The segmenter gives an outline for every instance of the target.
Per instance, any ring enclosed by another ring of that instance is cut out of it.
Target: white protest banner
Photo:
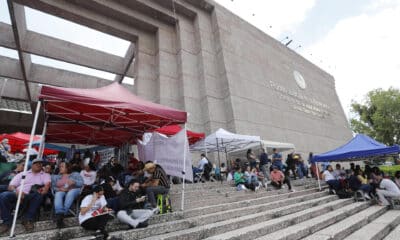
[[[151,161],[162,166],[167,174],[173,176],[182,177],[182,173],[184,164],[184,151],[186,151],[185,157],[186,155],[185,179],[193,182],[192,163],[191,156],[188,145],[185,132],[186,131],[182,130],[175,135],[169,138],[165,136],[158,133],[153,133],[150,139],[145,145],[144,142],[139,141],[137,145],[138,147],[139,156],[140,160],[144,162]]]

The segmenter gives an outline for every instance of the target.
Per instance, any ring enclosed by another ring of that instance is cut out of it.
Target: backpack
[[[167,213],[172,212],[172,209],[170,197],[168,194],[158,194],[157,197],[157,205],[160,211],[160,214],[164,214]]]

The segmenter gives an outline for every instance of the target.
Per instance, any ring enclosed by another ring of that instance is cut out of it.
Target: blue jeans
[[[75,189],[71,189],[67,192],[65,192],[59,191],[55,193],[54,199],[55,213],[58,214],[67,214],[70,208],[74,201],[80,194],[81,189],[79,188],[73,188]]]
[[[3,221],[3,224],[11,226],[12,222],[12,217],[11,213],[14,208],[17,201],[17,196],[15,192],[6,191],[0,194],[0,209],[1,217]],[[42,202],[43,196],[38,193],[31,193],[29,194],[25,194],[23,201],[21,204],[24,210],[23,215],[23,219],[31,221],[33,220]]]
[[[336,190],[336,191],[340,189],[340,184],[339,180],[330,180],[325,182],[333,189]]]

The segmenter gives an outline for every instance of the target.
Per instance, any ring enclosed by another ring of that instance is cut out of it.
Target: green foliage
[[[350,120],[350,125],[354,132],[365,134],[387,145],[400,144],[400,92],[398,89],[390,88],[386,91],[381,89],[378,89],[371,91],[367,94],[365,104],[352,101],[351,110],[355,117]]]
[[[396,171],[400,171],[400,165],[395,165],[393,166],[379,166],[379,169],[384,172],[388,174],[390,176],[394,176],[394,175]]]

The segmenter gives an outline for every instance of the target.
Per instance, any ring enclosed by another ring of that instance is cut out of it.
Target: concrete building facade
[[[203,131],[208,134],[221,127],[240,134],[258,135],[267,140],[294,143],[300,152],[323,152],[339,145],[350,139],[352,135],[335,90],[334,78],[290,49],[211,0],[114,0],[110,1],[92,0],[81,1],[75,0],[13,0],[9,6],[12,25],[0,23],[0,46],[17,50],[19,54],[18,60],[0,56],[0,76],[8,78],[2,97],[11,100],[27,102],[33,106],[37,99],[38,83],[49,84],[58,86],[91,88],[103,86],[111,82],[105,79],[36,64],[30,61],[30,53],[116,74],[115,80],[123,84],[124,77],[135,78],[135,85],[126,85],[133,93],[145,99],[190,112],[188,127],[195,131]],[[48,13],[131,42],[124,58],[31,31],[26,28],[24,6]],[[7,112],[1,111],[2,131],[20,126],[28,129],[30,123],[22,113]]]

